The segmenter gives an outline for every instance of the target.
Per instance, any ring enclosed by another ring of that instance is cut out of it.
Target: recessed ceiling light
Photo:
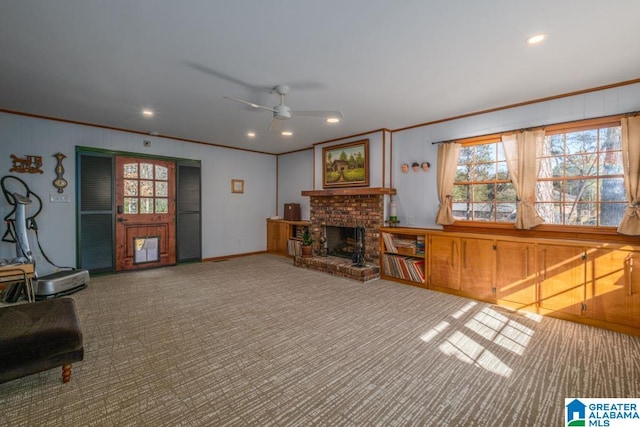
[[[255,137],[256,135],[256,133],[251,131],[249,131],[248,133],[247,131],[247,136],[251,138]]]
[[[529,45],[535,45],[541,43],[544,39],[545,41],[546,35],[544,34],[537,34],[527,38],[526,43]]]
[[[148,109],[144,109],[143,108],[142,113],[145,117],[150,117],[154,116],[154,112],[152,110]]]
[[[294,134],[290,131],[284,131],[280,133],[282,134],[280,135],[287,136],[291,136]]]
[[[340,118],[336,117],[328,117],[326,120],[327,123],[332,123],[330,124],[338,123],[340,122]]]

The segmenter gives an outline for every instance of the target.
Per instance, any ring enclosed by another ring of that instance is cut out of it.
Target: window
[[[141,214],[164,213],[168,213],[168,169],[163,166],[146,163],[129,163],[124,165],[124,214]]]
[[[570,126],[548,126],[540,158],[540,168],[536,190],[536,209],[546,224],[599,227],[616,227],[621,220],[627,203],[624,185],[621,146],[621,129],[618,122],[600,120],[600,124],[577,123]],[[495,136],[478,143],[462,143],[453,192],[453,215],[457,221],[508,223],[515,221],[517,203],[515,189],[511,183],[499,136]]]
[[[547,224],[594,226],[617,226],[622,218],[626,203],[623,174],[621,146],[621,126],[612,126],[556,133],[546,136],[543,151],[536,193],[536,206],[538,212]]]
[[[456,175],[453,194],[453,215],[456,220],[461,220],[491,222],[511,222],[515,221],[516,193],[512,183],[511,183],[501,142],[496,141],[484,144],[464,146],[461,150]]]

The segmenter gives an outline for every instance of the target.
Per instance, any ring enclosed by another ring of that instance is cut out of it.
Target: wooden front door
[[[175,209],[175,162],[153,159],[116,156],[116,271],[130,270],[176,264]]]

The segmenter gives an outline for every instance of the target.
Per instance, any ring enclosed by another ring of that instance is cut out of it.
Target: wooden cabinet
[[[516,309],[567,319],[633,334],[640,335],[640,247],[621,244],[544,239],[464,233],[450,233],[438,230],[400,229],[390,228],[401,238],[415,239],[417,235],[423,237],[428,244],[425,252],[426,280],[419,285],[435,290],[494,303]],[[381,268],[384,278],[412,284],[417,283],[387,270],[385,257],[405,257],[388,250],[381,237]]]
[[[454,290],[460,290],[460,253],[461,239],[458,237],[454,237],[443,235],[429,235],[429,251],[430,255],[429,260],[429,287],[442,288]]]
[[[580,246],[566,246],[554,244],[537,244],[537,263],[539,274],[539,287],[538,304],[543,313],[565,313],[581,316],[586,295],[585,276],[586,269],[585,264],[586,257],[584,248]]]
[[[409,284],[426,287],[425,272],[426,245],[424,232],[407,228],[383,228],[381,231],[381,237],[380,241],[381,249],[381,278],[394,280]]]
[[[599,249],[588,249],[586,255],[587,297],[585,305],[585,315],[603,321],[640,328],[640,253],[636,251]]]
[[[289,240],[294,239],[298,239],[302,228],[310,226],[310,222],[306,221],[292,221],[267,219],[267,252],[283,255],[289,255]]]
[[[495,251],[495,241],[492,239],[470,238],[461,238],[460,286],[460,290],[477,299],[489,302],[495,302],[494,284],[495,282],[495,264],[496,260]]]
[[[516,309],[535,311],[537,302],[537,292],[535,258],[535,244],[524,242],[497,240],[496,245],[496,275],[495,287],[497,303]]]

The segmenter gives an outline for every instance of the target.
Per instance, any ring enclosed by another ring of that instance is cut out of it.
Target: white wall
[[[4,171],[1,176],[12,175],[24,180],[32,191],[43,199],[43,211],[37,218],[40,241],[46,253],[57,264],[63,266],[75,266],[76,254],[76,188],[75,147],[79,146],[190,159],[201,160],[202,172],[202,243],[203,258],[215,257],[266,250],[266,218],[275,212],[276,156],[185,142],[162,138],[4,113],[0,113],[0,170]],[[58,193],[51,183],[55,178],[56,159],[52,156],[59,151],[68,156],[63,162],[65,177],[69,184],[64,193],[70,196],[71,203],[49,203],[49,195]],[[42,156],[44,174],[30,174],[8,173],[12,165],[11,154],[21,157],[28,155]],[[0,245],[0,258],[15,257],[15,245],[3,241]],[[231,194],[230,179],[244,179],[244,194]],[[5,216],[12,209],[2,196],[0,203],[0,215]],[[37,270],[40,275],[53,271],[53,267],[39,261]],[[38,253],[34,234],[30,233],[32,252]],[[151,148],[143,147],[143,140],[151,140]]]
[[[518,107],[427,126],[423,126],[393,133],[393,163],[392,167],[393,185],[397,190],[398,216],[402,225],[429,228],[440,228],[435,222],[438,206],[436,186],[437,180],[437,146],[431,142],[443,141],[495,133],[537,126],[618,114],[640,110],[640,84],[636,84]],[[402,164],[427,161],[431,162],[431,169],[427,173],[422,172],[403,174],[400,169]]]
[[[313,150],[309,149],[284,155],[278,156],[278,190],[277,213],[280,216],[284,214],[283,208],[285,203],[299,203],[301,207],[301,219],[305,220],[309,220],[310,216],[310,199],[301,195],[302,191],[313,189]],[[276,214],[275,210],[272,215]]]

